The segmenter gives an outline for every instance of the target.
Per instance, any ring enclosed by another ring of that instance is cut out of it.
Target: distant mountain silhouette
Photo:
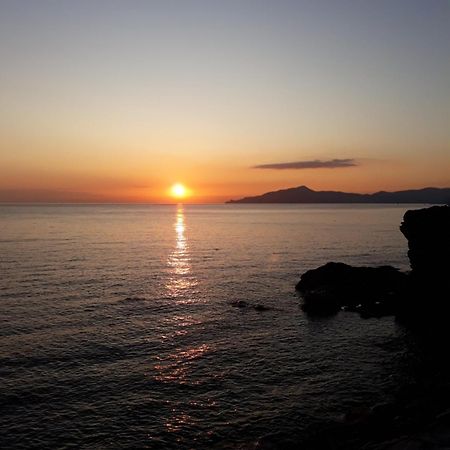
[[[301,186],[267,193],[257,196],[247,197],[237,200],[231,200],[226,203],[422,203],[445,204],[450,202],[450,188],[434,188],[430,187],[417,190],[409,190],[393,192],[380,191],[373,194],[366,194],[350,193],[335,191],[315,191],[305,186]]]

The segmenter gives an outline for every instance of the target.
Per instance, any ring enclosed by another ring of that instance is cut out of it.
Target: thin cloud
[[[329,168],[333,169],[338,168],[342,168],[358,166],[357,162],[353,159],[335,159],[331,160],[324,161],[318,160],[304,161],[281,163],[265,164],[253,166],[253,168],[258,169],[268,169],[281,170],[294,169],[298,170],[303,169],[312,169]]]

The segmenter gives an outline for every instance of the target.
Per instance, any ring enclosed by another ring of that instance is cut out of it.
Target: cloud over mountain
[[[330,169],[339,168],[352,167],[358,165],[354,159],[333,159],[324,161],[320,160],[300,161],[295,162],[279,163],[264,164],[253,166],[253,168],[260,169],[271,169],[278,170],[297,169],[295,170],[304,169],[309,169],[332,168]]]

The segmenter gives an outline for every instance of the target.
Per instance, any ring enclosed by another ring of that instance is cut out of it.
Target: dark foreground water
[[[406,242],[398,229],[403,214],[412,205],[386,206],[270,206],[243,205],[197,206],[0,206],[0,409],[1,448],[137,448],[198,448],[250,446],[264,435],[280,433],[299,437],[308,425],[338,416],[351,407],[384,401],[405,375],[405,332],[390,318],[363,320],[354,313],[342,313],[331,319],[309,320],[301,310],[293,288],[301,272],[331,260],[363,265],[390,264],[407,269]],[[268,311],[232,307],[229,303],[238,299],[271,307]]]

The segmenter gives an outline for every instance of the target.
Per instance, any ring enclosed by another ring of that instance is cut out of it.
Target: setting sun
[[[188,193],[188,191],[185,186],[179,183],[177,183],[173,185],[170,190],[172,196],[180,199],[186,197]]]

